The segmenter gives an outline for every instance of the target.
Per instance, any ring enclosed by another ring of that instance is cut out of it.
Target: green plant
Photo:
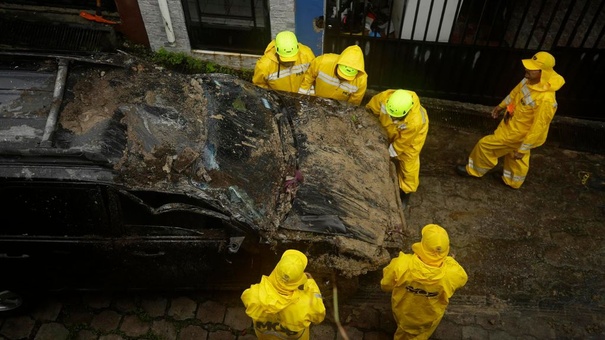
[[[180,72],[196,74],[194,73],[224,73],[234,75],[244,80],[251,81],[253,73],[253,70],[238,70],[223,66],[196,58],[183,52],[172,52],[168,51],[161,47],[158,51],[152,54],[151,61],[168,69]]]

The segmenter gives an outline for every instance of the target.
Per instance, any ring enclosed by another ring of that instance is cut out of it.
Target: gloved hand
[[[390,158],[391,157],[396,157],[398,156],[396,151],[395,150],[393,146],[393,144],[390,144],[388,149],[389,151]]]

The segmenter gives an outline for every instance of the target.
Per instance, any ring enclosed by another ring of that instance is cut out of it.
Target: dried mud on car
[[[259,234],[261,243],[269,244],[276,252],[296,246],[310,255],[310,266],[319,270],[336,270],[344,276],[356,276],[384,266],[389,260],[388,247],[398,247],[405,224],[399,201],[395,174],[386,149],[386,139],[375,119],[365,109],[326,99],[264,90],[235,77],[222,74],[187,75],[168,71],[149,64],[140,63],[127,68],[72,68],[59,122],[62,130],[57,141],[71,147],[79,140],[83,149],[89,148],[106,156],[117,174],[116,181],[131,188],[176,191],[211,201],[238,223],[249,225]]]

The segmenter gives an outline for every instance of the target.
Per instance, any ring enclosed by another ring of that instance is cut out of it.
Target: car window
[[[108,219],[106,207],[101,188],[95,185],[78,185],[27,182],[23,183],[3,183],[0,187],[0,195],[3,199],[2,208],[9,215],[2,224],[0,233],[7,235],[55,236],[75,236],[98,235],[104,234],[107,230]]]

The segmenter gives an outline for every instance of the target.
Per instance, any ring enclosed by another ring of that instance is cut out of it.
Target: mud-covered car
[[[104,60],[56,56],[52,58],[2,56],[0,82],[0,192],[3,221],[0,227],[0,312],[20,306],[23,292],[69,289],[214,288],[245,288],[269,270],[283,250],[294,247],[306,253],[310,260],[309,270],[320,275],[335,271],[339,276],[353,277],[384,266],[389,260],[387,248],[404,225],[395,177],[380,127],[364,109],[329,100],[263,90],[248,82],[226,74],[185,75],[132,59],[119,66]]]

